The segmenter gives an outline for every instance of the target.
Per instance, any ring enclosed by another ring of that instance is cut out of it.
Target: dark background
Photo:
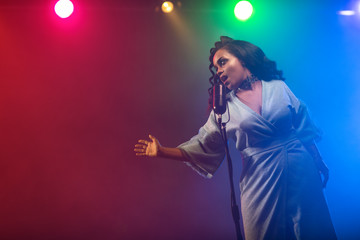
[[[261,47],[269,57],[277,62],[293,92],[307,104],[314,120],[324,133],[318,146],[330,169],[330,180],[325,191],[334,224],[340,239],[360,239],[360,194],[359,190],[360,150],[359,103],[360,97],[360,20],[359,13],[355,16],[339,16],[336,11],[359,8],[356,1],[317,1],[253,0],[255,12],[247,22],[237,21],[232,13],[236,1],[183,0],[181,8],[167,15],[155,10],[162,1],[73,0],[75,11],[69,19],[59,19],[52,10],[56,1],[0,1],[0,239],[236,239],[230,209],[230,199],[226,163],[211,180],[204,179],[184,164],[164,159],[136,158],[132,148],[139,138],[146,138],[149,133],[157,137],[163,145],[174,147],[192,137],[207,118],[208,58],[209,50],[221,35],[249,41]],[[238,154],[233,150],[236,190],[241,166]]]

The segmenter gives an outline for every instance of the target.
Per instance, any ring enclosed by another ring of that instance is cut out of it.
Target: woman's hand
[[[322,187],[325,188],[329,179],[329,170],[325,163],[324,162],[321,158],[317,158],[316,160],[315,158],[315,162],[317,166],[318,170],[323,177],[322,180]]]
[[[322,177],[322,187],[325,188],[329,179],[329,170],[328,168],[322,159],[322,158],[314,142],[309,142],[311,143],[304,144],[305,147],[313,158],[316,165],[317,169]]]
[[[159,150],[161,145],[157,139],[151,135],[149,135],[150,141],[146,140],[138,140],[138,142],[135,146],[134,151],[136,152],[136,156],[146,156],[155,157],[159,155]]]

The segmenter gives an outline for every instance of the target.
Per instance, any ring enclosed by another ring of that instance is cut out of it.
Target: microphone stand
[[[226,132],[226,123],[222,123],[222,115],[220,114],[216,114],[219,127],[219,128],[224,142],[226,155],[228,165],[229,177],[230,181],[231,201],[231,206],[232,214],[235,225],[236,230],[237,240],[243,240],[240,228],[240,214],[239,209],[236,202],[234,186],[233,179],[233,170],[231,158],[229,153],[228,142]]]

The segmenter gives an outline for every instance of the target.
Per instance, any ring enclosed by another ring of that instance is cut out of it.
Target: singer
[[[210,51],[210,64],[209,68],[212,75],[209,80],[211,86],[220,81],[228,88],[227,99],[227,108],[223,116],[223,122],[227,122],[227,136],[235,141],[236,147],[241,154],[243,166],[240,181],[240,188],[241,214],[243,221],[244,239],[249,240],[274,239],[278,240],[287,239],[337,239],[323,192],[329,177],[329,170],[323,161],[314,141],[320,138],[319,130],[315,127],[304,104],[292,92],[285,83],[281,71],[277,70],[275,62],[268,59],[260,48],[246,41],[234,40],[228,37],[222,37]],[[200,128],[199,133],[188,141],[175,148],[169,148],[162,146],[154,136],[149,135],[150,140],[139,140],[134,150],[138,156],[162,157],[183,161],[205,177],[211,178],[220,165],[224,158],[224,145],[212,110],[207,122]],[[212,86],[209,91],[209,103],[212,109],[213,97]]]

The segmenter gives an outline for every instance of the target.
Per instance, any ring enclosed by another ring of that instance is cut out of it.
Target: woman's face
[[[215,68],[220,79],[228,89],[232,90],[237,89],[246,78],[251,75],[250,71],[242,65],[238,58],[230,53],[224,49],[219,49],[215,54],[213,58],[213,64]]]

